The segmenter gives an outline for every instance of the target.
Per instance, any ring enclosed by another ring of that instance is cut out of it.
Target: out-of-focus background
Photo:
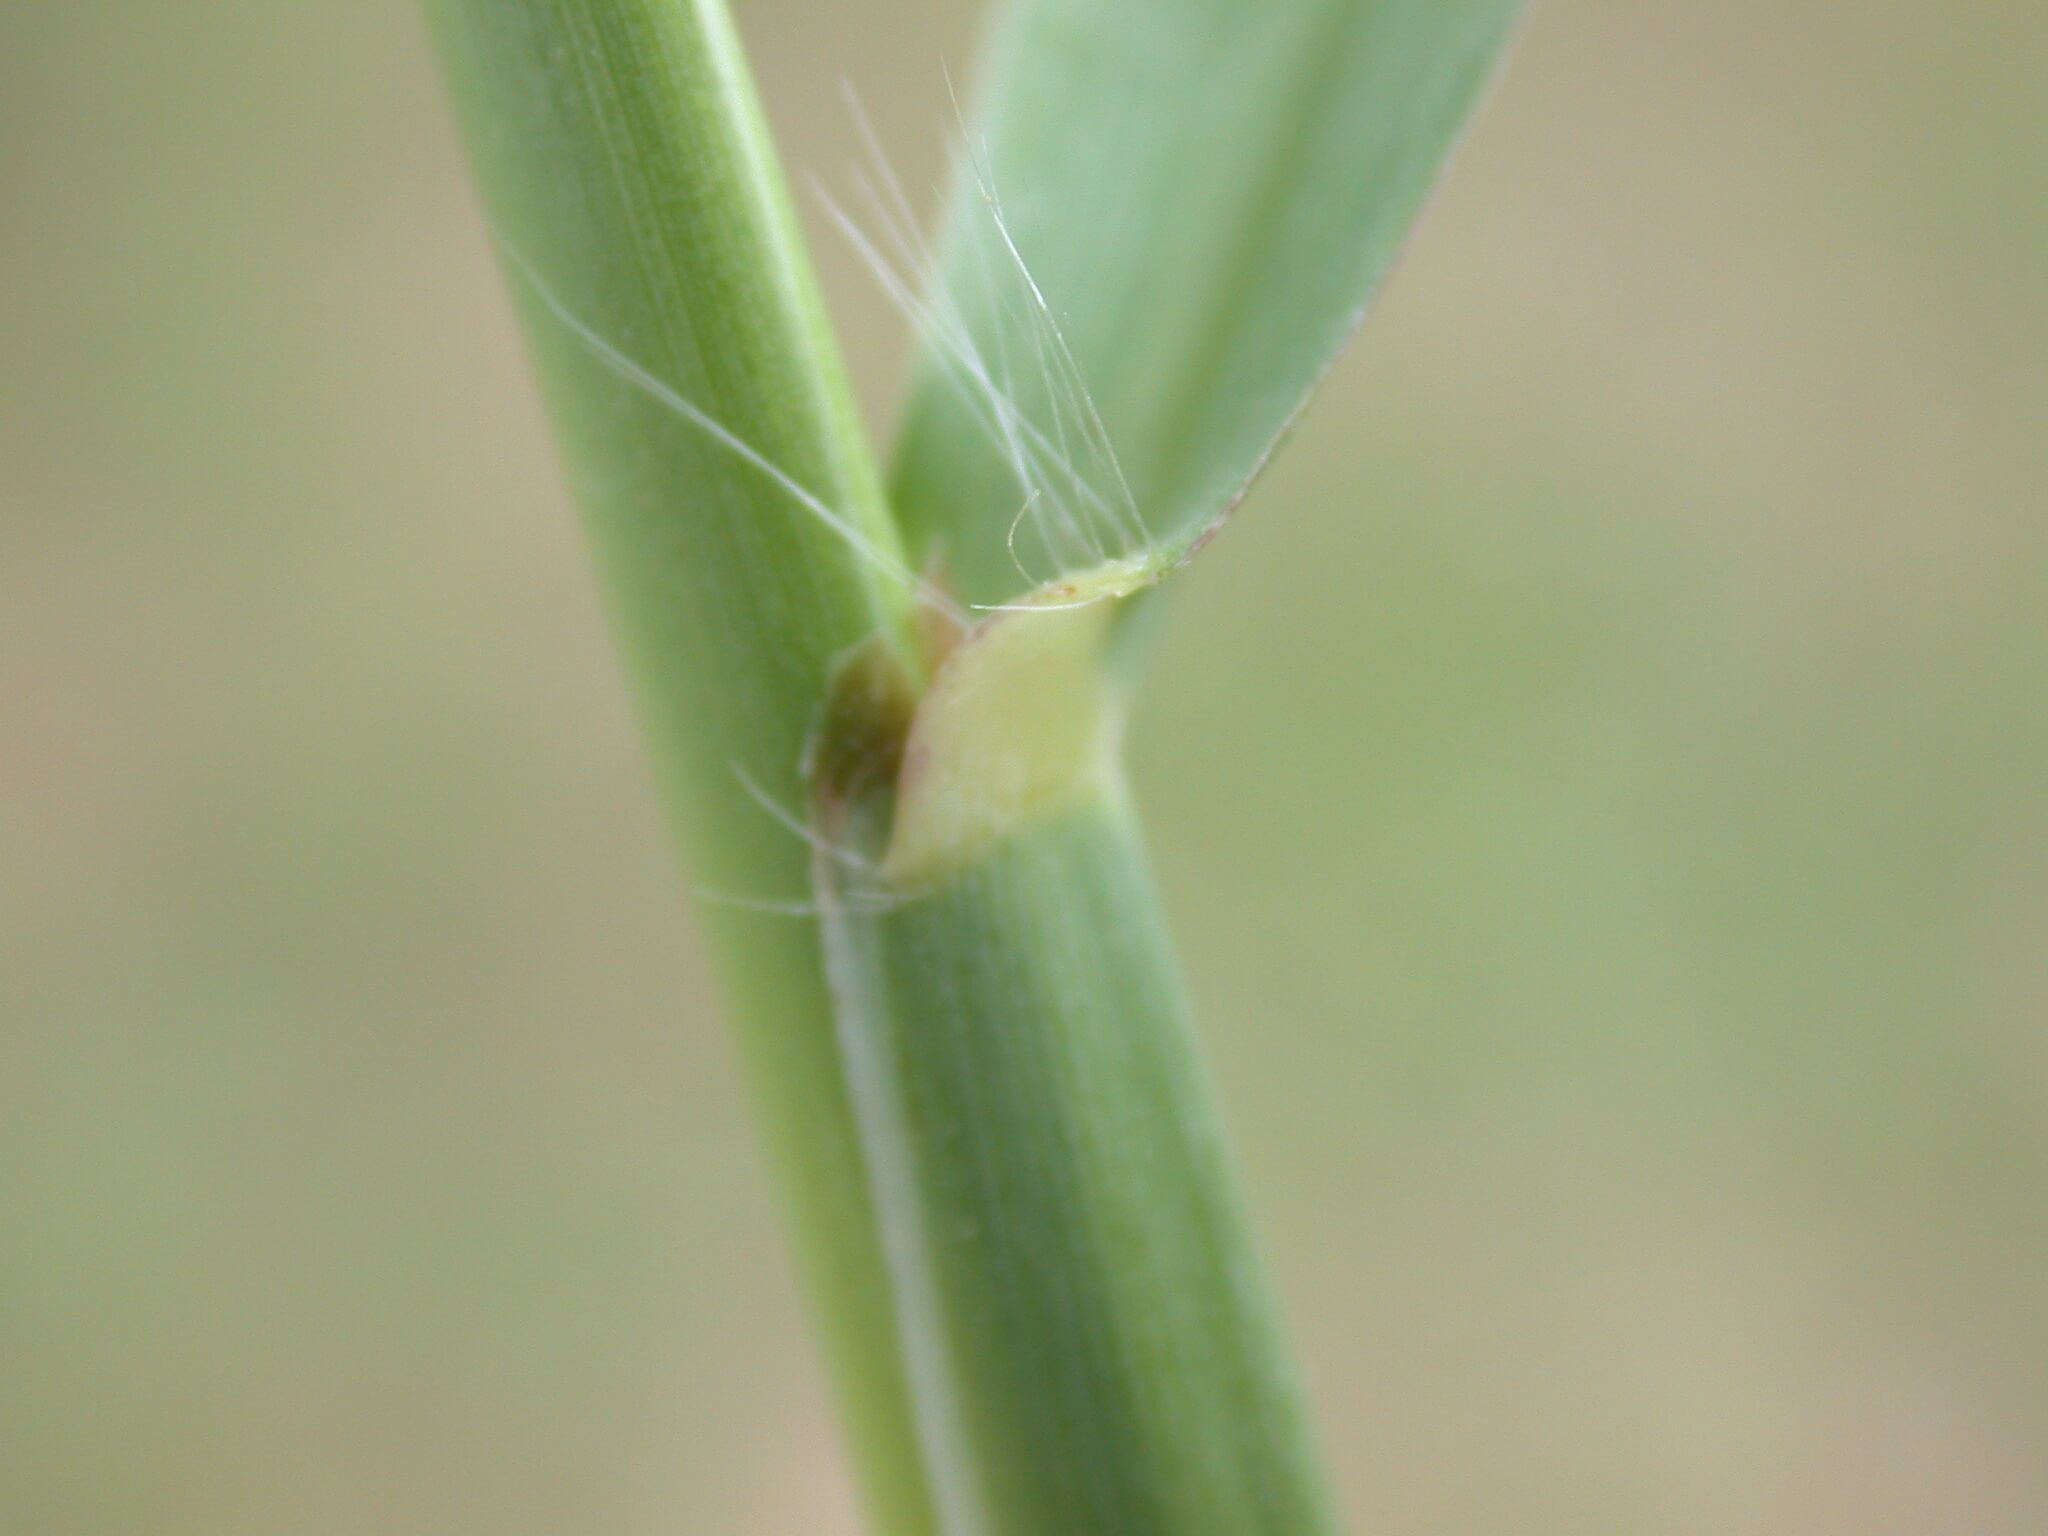
[[[2048,517],[2048,10],[2005,0],[1549,0],[1396,281],[1296,442],[1173,603],[1135,741],[1138,779],[1228,1107],[1355,1528],[1385,1536],[2034,1534],[2048,1529]],[[414,14],[401,0],[334,7],[81,0],[0,8],[0,1531],[9,1536],[851,1533],[851,1500],[773,1211],[588,574]],[[755,0],[739,8],[791,166],[841,185],[853,152],[836,82],[852,79],[914,185],[932,181],[975,17],[941,3]],[[903,338],[838,241],[818,245],[873,419],[886,423]]]

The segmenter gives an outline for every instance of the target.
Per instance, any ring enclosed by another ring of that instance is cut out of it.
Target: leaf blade
[[[1162,567],[1186,556],[1235,503],[1337,353],[1396,254],[1509,37],[1520,0],[1208,0],[1017,0],[993,50],[985,130],[974,130],[950,210],[934,308],[957,315],[957,332],[1007,388],[1025,436],[1073,446],[1099,502],[1114,503],[1124,480]],[[944,557],[970,601],[998,601],[1029,582],[1008,548],[1020,506],[1033,497],[1022,540],[1039,565],[1070,569],[1089,538],[1121,554],[1110,508],[1089,508],[1049,453],[1017,452],[989,432],[944,345],[927,340],[917,365],[895,464],[892,492],[914,554]],[[1086,446],[1093,415],[1114,447],[1120,473]]]

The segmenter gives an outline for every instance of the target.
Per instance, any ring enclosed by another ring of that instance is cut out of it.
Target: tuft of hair
[[[968,324],[871,122],[850,85],[842,90],[866,159],[851,174],[877,237],[814,180],[819,202],[888,298],[903,314],[1016,485],[1017,510],[1005,534],[1011,558],[1027,588],[1043,588],[1084,569],[1145,559],[1155,550],[1099,410],[1049,299],[1029,268],[998,194],[984,145],[977,148],[954,101],[958,137],[950,151],[955,176],[974,187],[987,238],[971,241],[980,312],[990,317],[985,347]],[[1026,565],[1026,549],[1052,568],[1036,572]],[[1021,376],[1035,385],[1028,407],[1017,385]]]

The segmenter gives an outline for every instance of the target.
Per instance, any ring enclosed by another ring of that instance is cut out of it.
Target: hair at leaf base
[[[1004,542],[1030,596],[1018,602],[972,605],[978,613],[1048,608],[1061,600],[1050,591],[1084,570],[1108,567],[1164,573],[1170,567],[1147,528],[1094,399],[1046,297],[1013,235],[984,154],[975,152],[964,128],[953,155],[955,176],[973,183],[994,240],[975,246],[981,303],[996,317],[989,354],[978,347],[956,299],[940,279],[939,265],[867,115],[848,85],[843,92],[867,159],[851,173],[880,241],[814,180],[819,202],[882,290],[918,334],[975,428],[986,438],[1016,487],[1019,507]],[[1026,363],[1034,368],[1046,419],[1036,419],[1020,404],[1016,371]],[[1018,550],[1018,534],[1028,526],[1055,572],[1050,577],[1031,572]],[[1008,338],[1021,331],[1028,356],[1020,363]],[[999,260],[988,260],[991,242]]]

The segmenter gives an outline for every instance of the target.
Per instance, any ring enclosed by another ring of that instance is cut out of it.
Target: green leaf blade
[[[1102,502],[1121,494],[1105,456],[1089,447],[1089,415],[1098,416],[1160,565],[1183,558],[1233,505],[1333,359],[1398,252],[1512,33],[1518,0],[1123,0],[1018,0],[993,49],[985,127],[975,128],[946,228],[938,297],[1042,443],[1061,443]],[[916,371],[895,466],[893,495],[915,554],[943,557],[970,601],[1000,601],[1028,583],[1010,544],[1036,577],[1070,567],[1077,538],[1046,526],[1059,517],[1091,522],[1110,554],[1123,553],[1109,515],[1090,511],[1069,477],[1040,463],[1037,503],[1019,520],[1029,490],[943,346],[927,342]],[[1060,333],[1049,343],[1031,288]],[[1093,399],[1090,412],[1072,388],[1076,375]]]

